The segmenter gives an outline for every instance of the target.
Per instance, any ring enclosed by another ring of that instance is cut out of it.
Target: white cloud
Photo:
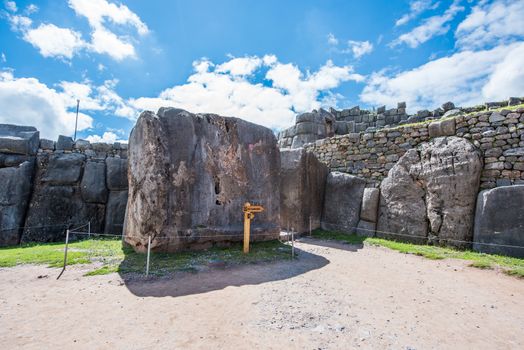
[[[118,35],[107,28],[106,24],[112,24],[120,26],[128,26],[134,29],[141,37],[149,32],[147,25],[141,21],[139,17],[125,5],[111,3],[106,0],[69,0],[69,6],[78,15],[87,18],[91,30],[89,43],[83,39],[81,33],[70,28],[62,28],[50,23],[40,24],[37,28],[32,28],[32,21],[29,17],[15,14],[7,14],[12,30],[22,32],[22,38],[37,48],[44,57],[54,57],[71,59],[82,50],[108,55],[118,61],[128,58],[136,57],[135,45],[136,40],[129,32],[125,35]],[[37,11],[38,7],[32,4],[26,7],[25,13],[30,14]]]
[[[409,109],[413,111],[420,109],[432,109],[449,100],[464,106],[479,104],[491,100],[500,100],[512,96],[524,96],[524,69],[522,65],[522,58],[524,54],[524,42],[504,45],[488,50],[474,51],[464,51],[429,62],[419,67],[392,75],[385,71],[374,73],[368,81],[360,96],[361,101],[368,103],[392,105],[399,101],[406,101]]]
[[[38,49],[41,55],[45,57],[61,57],[71,59],[78,50],[85,47],[86,43],[81,39],[81,34],[70,29],[57,27],[53,24],[42,24],[34,29],[27,29],[24,34],[24,39]]]
[[[6,9],[12,12],[17,12],[18,10],[17,6],[15,1],[5,1],[5,5]]]
[[[329,33],[327,37],[327,41],[329,45],[333,45],[334,46],[338,45],[339,42],[337,38],[331,33]]]
[[[187,83],[169,88],[161,92],[158,97],[143,97],[130,99],[126,102],[129,107],[138,110],[156,110],[163,106],[169,106],[181,108],[197,113],[211,112],[227,116],[234,116],[272,128],[281,128],[289,126],[297,113],[318,109],[322,104],[321,92],[328,96],[330,90],[347,81],[362,81],[364,77],[353,72],[352,66],[336,66],[330,60],[317,71],[303,73],[293,64],[280,63],[274,55],[266,55],[261,59],[255,56],[248,58],[257,63],[256,68],[252,70],[253,64],[240,64],[238,60],[234,58],[227,62],[217,65],[206,59],[194,62],[194,73],[188,78]],[[266,70],[265,80],[271,82],[271,86],[267,86],[260,83],[250,81]],[[236,71],[229,67],[249,67]],[[238,71],[249,74],[238,75]]]
[[[90,135],[85,138],[88,141],[92,143],[98,142],[109,143],[119,142],[122,143],[127,143],[127,140],[122,140],[118,138],[118,135],[111,131],[106,131],[108,132],[104,132],[102,136],[96,135]]]
[[[354,58],[358,59],[359,58],[366,54],[372,53],[373,49],[373,45],[368,41],[355,41],[349,40],[348,43],[349,51],[350,49],[353,54]]]
[[[6,63],[7,61],[7,59],[5,53],[2,52],[0,58],[0,59],[2,63]]]
[[[28,15],[35,13],[39,10],[38,6],[37,6],[34,4],[29,4],[25,9],[24,13],[25,12]]]
[[[22,125],[29,125],[37,127],[41,133],[41,137],[56,139],[59,134],[71,135],[74,131],[75,117],[75,113],[71,111],[71,106],[65,103],[63,95],[34,78],[15,78],[11,72],[2,72],[0,75],[0,122]],[[78,123],[78,130],[84,130],[92,126],[92,118],[80,112]]]
[[[523,21],[524,15],[524,1],[520,0],[499,0],[491,3],[482,2],[473,8],[470,14],[459,25],[455,33],[456,39],[456,47],[463,49],[475,49],[507,43],[524,38],[524,25]]]
[[[250,57],[234,58],[224,63],[217,66],[214,72],[223,73],[228,73],[234,76],[239,75],[249,75],[259,67],[263,62],[263,60],[255,56]]]
[[[421,25],[414,28],[414,29],[407,33],[400,35],[397,39],[390,43],[390,46],[393,47],[405,44],[412,48],[416,48],[421,44],[436,36],[446,34],[450,29],[449,22],[460,12],[464,10],[464,7],[458,5],[458,1],[455,0],[449,8],[442,15],[433,16],[425,19]]]
[[[126,6],[122,4],[117,5],[106,0],[69,0],[69,6],[79,15],[86,17],[91,26],[96,29],[104,28],[103,24],[106,20],[119,25],[130,25],[135,28],[140,35],[144,35],[148,33],[148,28],[146,24],[142,22],[140,18]]]
[[[412,0],[410,3],[410,11],[397,20],[395,23],[396,26],[400,26],[405,24],[417,17],[422,13],[428,10],[432,10],[437,8],[440,4],[440,2],[435,2],[432,0]]]

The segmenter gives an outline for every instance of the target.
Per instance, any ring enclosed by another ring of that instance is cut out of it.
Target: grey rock
[[[503,152],[503,155],[507,157],[508,156],[524,156],[524,147],[517,147],[519,148],[515,148],[509,149]]]
[[[439,120],[430,123],[428,127],[429,135],[431,138],[445,136],[451,136],[455,134],[455,119],[451,118],[453,119]]]
[[[61,135],[59,135],[58,140],[56,143],[55,148],[58,150],[72,150],[74,145],[74,142],[72,138],[67,136]]]
[[[385,113],[386,109],[386,107],[385,106],[381,106],[377,108],[377,114],[381,114]]]
[[[34,155],[38,152],[39,144],[39,133],[34,127],[13,125],[9,124],[0,124],[0,152],[12,154],[30,155]]]
[[[442,118],[445,118],[458,115],[462,113],[460,109],[452,109],[447,111],[443,114]]]
[[[313,153],[307,152],[302,149],[282,150],[280,154],[281,158],[280,185],[280,224],[283,229],[292,229],[299,234],[309,232],[310,224],[312,230],[320,227],[320,223],[324,197],[324,190],[326,179],[328,172],[327,166],[320,162]]]
[[[27,161],[34,161],[34,156],[25,155],[11,154],[6,154],[0,153],[0,168],[9,167],[16,167],[23,163]]]
[[[81,191],[83,200],[90,203],[99,203],[104,204],[107,200],[108,191],[106,187],[106,167],[104,162],[90,161],[86,161],[85,167],[81,183]]]
[[[107,157],[105,161],[107,168],[107,175],[106,179],[108,189],[112,191],[117,190],[124,190],[128,188],[128,180],[127,173],[128,163],[127,159],[124,159],[112,157]]]
[[[317,136],[313,134],[304,134],[300,135],[296,135],[293,139],[291,147],[292,149],[300,148],[309,143],[312,143],[318,140],[318,136]]]
[[[40,148],[44,150],[54,150],[55,146],[55,142],[53,140],[45,139],[40,139]]]
[[[327,178],[326,183],[323,212],[321,222],[321,229],[346,233],[354,233],[360,217],[360,208],[366,182],[364,179],[348,174],[337,172],[331,172]]]
[[[61,153],[48,155],[38,156],[39,171],[42,173],[40,181],[58,185],[73,184],[77,183],[80,179],[85,158],[84,155],[77,153],[62,154]]]
[[[33,175],[35,162],[33,157],[30,161],[26,161],[15,167],[0,168],[0,204],[0,246],[15,245],[19,243],[26,210],[28,205],[31,193],[31,186]]]
[[[524,206],[524,185],[516,185],[514,186],[500,187],[480,192],[478,196],[476,209],[475,220],[473,244],[473,249],[481,252],[488,253],[514,256],[524,258],[524,249],[510,246],[524,246],[524,212],[522,209]]]
[[[357,236],[371,237],[375,236],[376,224],[375,222],[371,222],[367,221],[361,219],[358,223],[356,231]]]
[[[382,181],[378,226],[377,231],[381,231],[402,234],[395,238],[423,242],[430,241],[446,245],[463,247],[468,246],[461,241],[471,241],[475,198],[478,190],[482,165],[481,152],[466,139],[455,137],[441,137],[422,144],[416,149],[409,150],[390,171],[387,178]]]
[[[405,109],[406,107],[406,102],[398,102],[397,105],[397,109],[402,109],[400,108]]]
[[[371,222],[376,222],[377,220],[379,199],[380,197],[380,190],[377,188],[365,188],[364,193],[363,191],[362,205],[360,213],[360,219]]]
[[[27,214],[25,228],[22,235],[21,242],[45,242],[62,241],[65,237],[65,232],[67,228],[72,228],[91,223],[91,232],[102,232],[105,212],[105,206],[101,204],[86,203],[82,199],[79,186],[61,185],[51,185],[37,180]]]
[[[489,120],[489,122],[492,123],[503,121],[505,120],[505,117],[503,115],[498,112],[494,112],[490,115]]]
[[[78,139],[80,140],[76,140],[74,144],[74,149],[77,149],[81,151],[84,151],[90,148],[91,146],[90,142],[86,140]]]
[[[522,100],[520,98],[514,97],[510,97],[508,101],[508,106],[520,105],[518,104],[520,104]]]
[[[450,110],[455,109],[455,107],[454,103],[447,101],[449,102],[445,102],[447,103],[442,104],[441,108],[446,112]]]
[[[129,196],[125,221],[125,239],[136,251],[144,251],[149,234],[153,237],[152,247],[156,250],[169,251],[207,247],[217,242],[242,240],[243,226],[242,207],[247,202],[260,204],[266,209],[261,213],[257,214],[251,225],[252,240],[277,239],[280,233],[279,214],[280,195],[279,191],[280,155],[274,134],[270,129],[235,118],[228,118],[210,114],[193,114],[180,109],[161,108],[157,114],[146,112],[142,113],[131,133],[129,141]],[[170,239],[155,239],[156,235]]]
[[[128,198],[128,193],[127,189],[122,191],[110,191],[106,207],[105,218],[105,225],[104,232],[107,234],[112,234],[121,235],[123,231],[123,225],[124,223],[126,206]]]

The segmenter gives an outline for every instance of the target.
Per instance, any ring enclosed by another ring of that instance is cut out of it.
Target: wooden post
[[[59,279],[65,270],[66,269],[67,261],[68,246],[69,236],[69,229],[67,229],[66,232],[66,236],[64,253],[64,257],[63,268],[59,275],[58,274],[57,280]]]
[[[88,223],[88,236],[90,239],[91,235],[91,229],[90,220]]]
[[[148,236],[148,247],[147,252],[146,269],[146,276],[148,276],[149,272],[150,256],[151,240],[151,236]]]
[[[312,234],[312,219],[310,214],[309,219],[309,235],[311,238]]]
[[[250,232],[250,213],[248,212],[244,212],[244,229],[243,248],[243,253],[245,254],[249,253]]]

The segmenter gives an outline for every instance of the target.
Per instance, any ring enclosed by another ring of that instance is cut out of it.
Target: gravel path
[[[298,243],[300,260],[221,269],[217,268],[197,273],[179,273],[172,278],[123,280],[118,274],[92,277],[81,277],[87,268],[79,266],[68,269],[59,282],[55,278],[60,270],[36,266],[24,266],[0,269],[0,342],[3,349],[175,349],[294,349],[524,349],[524,280],[493,271],[470,268],[467,262],[455,260],[434,261],[377,247],[358,247],[305,239]]]

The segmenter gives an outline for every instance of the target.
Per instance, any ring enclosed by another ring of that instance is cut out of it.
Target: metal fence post
[[[68,246],[69,238],[69,229],[67,229],[66,232],[66,236],[64,253],[64,257],[63,268],[59,275],[58,274],[57,280],[59,279],[65,270],[66,269],[67,261]]]
[[[149,272],[150,256],[151,238],[151,236],[148,236],[148,248],[147,253],[146,270],[146,276],[148,276]]]

